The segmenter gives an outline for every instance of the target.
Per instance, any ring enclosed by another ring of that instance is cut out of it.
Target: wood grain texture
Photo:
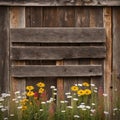
[[[24,29],[11,29],[10,38],[12,42],[25,42],[48,43],[100,43],[105,42],[105,33],[104,28],[28,28]]]
[[[10,26],[11,30],[13,28],[25,28],[25,7],[11,7],[10,10]],[[25,92],[26,81],[27,80],[23,79],[21,81],[17,79],[13,78],[10,76],[11,77],[10,82],[10,88],[12,93],[13,91],[13,93],[17,91]],[[25,65],[25,61],[19,61],[15,62],[11,61],[11,66],[12,64],[15,65]],[[11,44],[11,39],[10,41],[10,46]],[[11,48],[10,51],[11,53]]]
[[[71,46],[72,47],[64,46],[66,47],[60,46],[62,47],[58,46],[60,47],[12,47],[11,54],[11,59],[14,60],[60,60],[71,59],[88,58],[105,58],[106,54],[106,51],[105,46],[86,46],[82,47],[84,46],[77,47]]]
[[[62,66],[44,65],[42,66],[36,65],[37,66],[33,65],[21,66],[23,65],[19,66],[12,66],[11,71],[12,69],[12,76],[15,77],[75,77],[90,76],[88,77],[93,76],[101,76],[102,74],[102,66],[100,65],[81,65],[79,66],[80,65],[73,66],[75,65],[71,66],[69,65],[67,66],[63,65],[65,66],[60,65]]]
[[[0,0],[0,5],[3,6],[120,6],[120,2],[117,0],[112,0],[108,1],[104,0],[101,1],[97,0],[83,0],[81,1],[77,0],[78,1],[72,0],[74,1],[68,0],[57,0],[59,1],[53,0],[44,0],[46,1],[42,0],[36,0],[38,1],[34,0],[28,0],[30,1],[24,0],[19,0],[21,1],[13,0],[9,1],[11,0]]]
[[[113,75],[112,80],[112,85],[111,83],[112,87],[111,85],[113,96],[113,106],[112,106],[113,108],[117,107],[118,100],[119,102],[120,100],[120,91],[119,93],[120,85],[120,37],[119,30],[120,32],[120,27],[119,20],[120,22],[120,17],[119,12],[120,14],[120,9],[119,7],[117,8],[113,8],[113,34],[114,32],[113,37],[113,56],[112,60],[113,58],[113,63],[112,63],[113,65],[112,72],[113,70],[112,77]],[[115,120],[116,120],[120,118],[120,114],[119,113],[117,114],[112,118]]]
[[[104,26],[103,23],[104,25],[103,20],[103,8],[99,7],[92,7],[94,8],[90,8],[90,27],[103,27]],[[98,88],[104,90],[104,74],[102,77],[96,78],[91,78],[91,83],[95,84],[97,87]],[[95,60],[91,59],[90,62],[90,64],[101,64],[103,67],[103,73],[104,71],[104,61],[100,59],[93,59]]]
[[[0,7],[0,17],[1,15],[0,20],[0,93],[3,92],[8,92],[9,88],[9,8],[4,7]]]
[[[26,13],[25,11],[26,17],[26,28],[30,28],[37,27],[35,28],[46,26],[48,25],[48,22],[45,23],[44,20],[44,16],[48,17],[48,15],[46,15],[44,11],[49,8],[47,7],[26,7]],[[46,85],[45,90],[46,88],[47,97],[50,98],[52,93],[51,92],[50,86],[56,86],[56,80],[55,80],[56,78],[49,77],[49,78],[46,77],[42,78],[44,77],[40,78],[29,78],[31,77],[27,78],[26,83],[26,85],[32,85],[36,86],[36,83],[40,82],[40,81],[45,83]],[[41,60],[37,60],[39,61],[33,60],[35,61],[29,60],[31,61],[26,61],[26,64],[31,65],[55,65],[55,61],[51,61],[47,60],[48,61]],[[28,46],[30,45],[26,43],[25,43],[24,44]],[[36,44],[40,46],[43,44],[39,43],[41,44]],[[50,19],[49,17],[49,21],[52,21]],[[49,13],[47,14],[50,14],[50,10]],[[54,23],[56,22],[53,22],[54,20],[52,22]],[[32,45],[34,44],[33,42]],[[19,46],[19,43],[18,44]]]
[[[105,110],[108,110],[110,112],[109,117],[110,118],[112,114],[112,103],[111,94],[112,92],[110,88],[111,84],[111,80],[112,66],[112,27],[111,22],[112,24],[112,17],[111,19],[112,14],[112,10],[111,7],[107,7],[109,8],[105,7],[103,13],[104,11],[104,24],[106,32],[106,50],[107,50],[106,54],[105,65],[104,84],[104,92],[108,94],[109,98],[108,96],[105,100],[105,102],[109,103],[105,105]]]

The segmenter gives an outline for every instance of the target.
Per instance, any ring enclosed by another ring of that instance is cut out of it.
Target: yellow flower
[[[27,90],[31,91],[32,90],[35,88],[32,86],[27,86],[26,89]]]
[[[45,87],[45,84],[41,82],[40,82],[36,84],[38,87]]]
[[[90,95],[92,92],[90,89],[85,89],[85,95]]]
[[[20,101],[23,106],[24,104],[25,106],[26,102],[28,102],[28,99],[25,98]]]
[[[23,111],[27,109],[27,106],[23,105],[25,106],[22,106],[22,109]]]
[[[81,89],[77,91],[77,94],[81,96],[84,95],[85,95],[85,91]]]
[[[90,86],[89,83],[85,82],[82,84],[82,85],[86,87],[89,87]]]
[[[39,93],[43,93],[44,91],[43,87],[42,89],[41,87],[39,90]]]
[[[27,96],[30,97],[34,96],[34,92],[33,91],[29,91],[28,93],[27,91]]]
[[[76,86],[72,86],[71,89],[73,91],[78,91],[79,88]]]

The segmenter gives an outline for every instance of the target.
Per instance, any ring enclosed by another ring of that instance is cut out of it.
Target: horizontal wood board
[[[87,76],[85,77],[96,76],[102,76],[102,66],[100,65],[77,65],[73,66],[75,65],[70,66],[72,65],[64,66],[66,65],[62,66],[64,65],[59,66],[49,65],[28,65],[22,66],[23,65],[19,66],[12,66],[11,69],[12,73],[11,73],[13,77],[80,77]]]
[[[105,58],[106,52],[105,46],[78,46],[80,47],[72,46],[68,46],[62,47],[64,46],[45,47],[37,47],[39,46],[31,47],[26,46],[24,47],[12,47],[11,52],[11,59],[14,60],[60,60],[71,59],[88,58]]]
[[[118,0],[28,0],[30,1],[26,0],[19,0],[21,1],[17,0],[0,0],[0,5],[3,6],[120,6],[120,1]]]
[[[12,42],[23,42],[28,43],[26,42],[41,43],[101,43],[105,42],[105,32],[104,28],[27,28],[25,29],[11,29],[10,34],[11,43]]]

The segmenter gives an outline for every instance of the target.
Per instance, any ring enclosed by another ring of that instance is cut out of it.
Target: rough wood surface
[[[25,28],[25,7],[11,7],[10,10],[10,26],[11,30],[13,28]],[[19,90],[19,91],[24,92],[25,92],[25,87],[26,83],[25,79],[22,79],[21,81],[17,79],[15,79],[11,77],[10,82],[10,88],[12,93],[13,91],[13,93]],[[26,63],[23,61],[19,61],[15,62],[11,61],[11,66],[12,64],[15,65],[23,65]],[[11,44],[11,39],[10,41],[10,46]]]
[[[100,0],[102,1],[96,0],[80,0],[74,1],[76,0],[58,0],[60,1],[52,0],[44,0],[46,1],[42,0],[36,0],[38,1],[34,0],[28,0],[30,1],[26,0],[19,0],[21,1],[13,0],[9,1],[11,0],[0,0],[0,5],[3,6],[120,6],[120,1],[116,0],[109,0],[111,1],[105,0]]]
[[[95,7],[94,7],[90,9],[90,27],[103,27],[104,26],[103,23],[103,8]],[[98,78],[91,78],[91,83],[95,84],[97,87],[103,90],[104,90],[104,75]],[[104,61],[100,59],[96,59],[98,60],[94,59],[94,61],[92,58],[90,61],[90,64],[101,64],[103,67],[103,73],[104,71]]]
[[[64,46],[66,47],[61,46],[60,48],[60,46],[56,47],[28,47],[24,46],[26,47],[12,47],[11,54],[11,59],[16,60],[60,60],[71,59],[88,58],[105,58],[106,53],[105,46],[83,46],[85,47],[81,46],[77,47],[71,46],[72,47],[68,46]]]
[[[44,65],[38,66],[40,65],[28,65],[24,66],[20,65],[22,66],[12,66],[11,71],[12,69],[12,76],[15,77],[74,77],[79,76],[77,77],[86,76],[101,76],[102,74],[102,66],[100,65],[81,65],[79,66],[80,65],[73,66],[75,65],[71,66],[71,65],[66,66],[64,65],[65,66],[60,65],[62,66]]]
[[[0,7],[0,93],[3,92],[8,92],[9,88],[9,8],[4,7]]]
[[[112,21],[112,17],[111,19],[112,14],[112,10],[111,7],[107,7],[109,8],[105,7],[103,13],[104,11],[104,24],[106,32],[106,50],[107,50],[106,54],[105,65],[104,84],[104,91],[107,95],[108,93],[108,96],[105,100],[106,103],[109,103],[105,105],[105,110],[108,110],[110,112],[109,117],[110,118],[112,115],[111,109],[112,105],[111,92],[112,94],[111,88],[110,90],[111,85],[111,81],[112,65],[112,23],[111,25]],[[112,120],[112,118],[110,119],[111,120]]]
[[[26,13],[25,11],[26,17],[26,28],[31,28],[35,27],[39,28],[37,27],[47,26],[48,24],[48,22],[44,23],[45,19],[44,21],[44,16],[48,17],[49,16],[45,15],[44,10],[48,9],[47,7],[43,8],[44,7],[26,7]],[[37,83],[40,82],[40,81],[45,83],[46,87],[45,87],[48,99],[49,98],[50,98],[52,93],[51,92],[50,86],[56,86],[56,81],[55,79],[57,78],[48,77],[50,78],[46,77],[36,78],[29,78],[31,77],[27,78],[26,83],[26,85],[32,85],[36,86]],[[47,60],[47,61],[40,60],[36,61],[36,60],[33,61],[29,60],[31,61],[26,61],[26,64],[31,65],[55,65],[56,62],[55,61],[51,61]],[[25,46],[27,44],[28,47],[30,45],[26,43],[25,43],[24,42]],[[43,44],[36,44],[40,46]],[[49,21],[51,21],[50,18],[49,17]],[[56,22],[54,22],[52,21],[54,23]]]
[[[105,42],[105,32],[104,28],[28,28],[24,29],[11,29],[11,41],[14,42],[28,42],[45,43],[100,43]]]
[[[119,93],[120,87],[120,23],[119,25],[120,17],[120,7],[116,8],[113,8],[113,34],[114,32],[113,37],[113,59],[112,57],[113,61],[113,66],[112,71],[113,69],[112,77],[113,75],[112,80],[112,84],[111,88],[112,86],[113,100],[113,105],[112,103],[113,107],[112,105],[113,108],[117,107],[117,105],[120,100],[120,91]],[[120,118],[120,114],[119,113],[112,119],[117,120]]]

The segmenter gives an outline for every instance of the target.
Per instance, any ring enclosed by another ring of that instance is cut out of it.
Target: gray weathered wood
[[[28,42],[45,43],[100,43],[105,42],[105,32],[104,28],[27,28],[25,29],[11,29],[11,30],[10,34],[11,33],[10,37],[12,42]]]
[[[7,92],[9,89],[9,8],[4,7],[0,7],[0,93],[1,91],[3,92]]]
[[[120,7],[116,8],[114,8],[113,11],[113,59],[112,57],[113,61],[113,72],[112,76],[113,75],[111,87],[113,88],[112,91],[113,95],[112,93],[113,100],[112,103],[113,107],[112,109],[116,107],[117,107],[117,103],[119,103],[120,99],[120,90],[119,92],[120,88]],[[117,114],[114,116],[113,115],[113,120],[118,120],[120,119],[120,115],[119,113]]]
[[[120,6],[120,1],[118,0],[109,0],[111,1],[105,0],[76,0],[78,1],[74,0],[0,0],[0,5],[3,6]]]
[[[100,65],[79,65],[81,66],[77,65],[73,66],[67,65],[69,66],[64,66],[60,65],[62,66],[48,65],[49,66],[45,65],[40,65],[42,66],[34,65],[27,65],[25,66],[12,66],[11,71],[12,76],[15,77],[74,77],[89,76],[102,76],[102,66]]]
[[[75,47],[73,46],[69,47],[71,46],[67,47],[69,46],[62,47],[64,46],[60,47],[30,47],[26,46],[28,47],[12,47],[11,54],[11,59],[16,60],[59,60],[70,59],[87,58],[105,58],[105,55],[106,51],[105,46],[85,46]]]

